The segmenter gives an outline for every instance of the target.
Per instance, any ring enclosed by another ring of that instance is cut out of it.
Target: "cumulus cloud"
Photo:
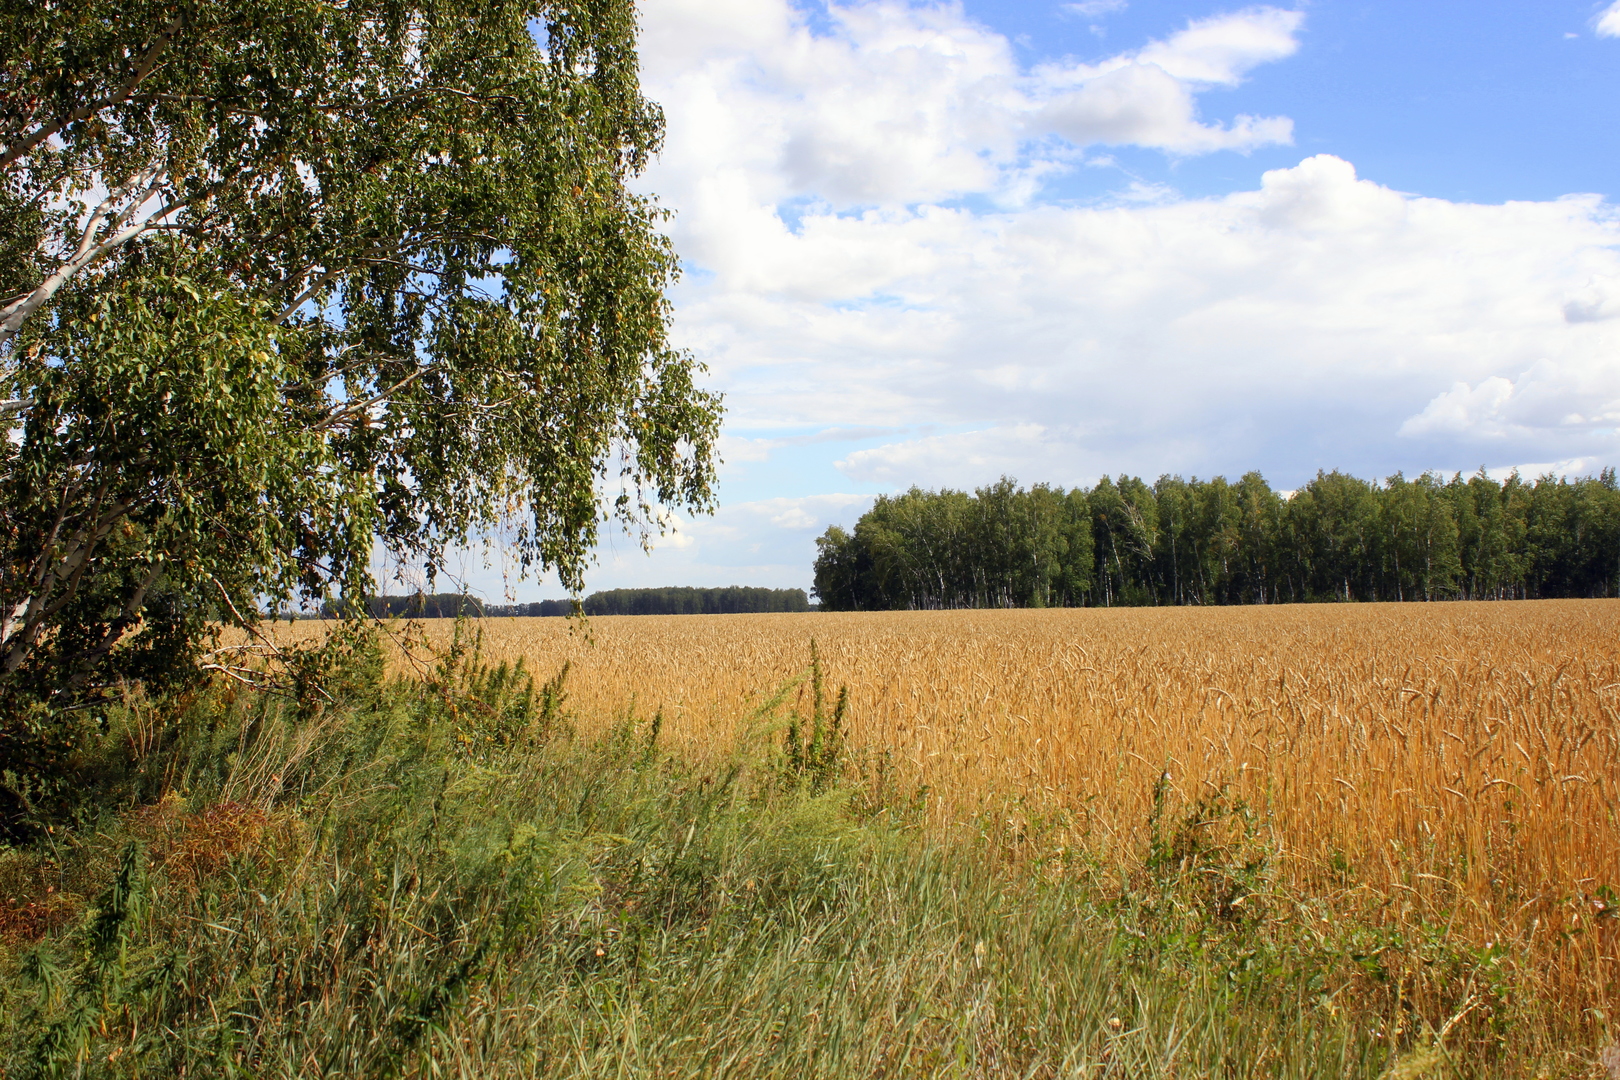
[[[1251,467],[1392,469],[1403,464],[1390,436],[1451,441],[1463,465],[1499,444],[1512,460],[1558,460],[1615,446],[1609,402],[1619,397],[1620,320],[1604,319],[1608,282],[1620,281],[1620,222],[1596,196],[1482,206],[1406,195],[1359,176],[1348,161],[1322,154],[1265,174],[1257,188],[1218,198],[1032,207],[989,213],[938,207],[850,216],[829,211],[803,216],[777,253],[680,293],[678,324],[686,340],[715,343],[704,355],[729,391],[733,423],[740,427],[948,426],[966,433],[897,439],[838,458],[850,478],[873,484],[980,483],[1007,471],[1026,480],[1089,482],[1103,471],[1239,471]]]
[[[1598,17],[1595,23],[1595,31],[1599,36],[1614,37],[1620,37],[1620,2],[1616,2],[1602,12]]]
[[[1563,307],[1564,319],[1570,323],[1595,322],[1620,317],[1620,281],[1592,281],[1572,296]]]
[[[827,6],[830,30],[819,34],[787,0],[652,0],[644,6],[646,80],[671,121],[662,188],[690,215],[726,214],[736,235],[769,245],[780,227],[756,207],[801,198],[838,207],[916,205],[982,192],[1016,199],[1053,164],[1040,142],[1056,135],[1076,145],[1135,144],[1187,155],[1289,142],[1293,125],[1285,118],[1240,116],[1227,123],[1202,123],[1195,98],[1204,88],[1237,85],[1253,67],[1291,55],[1303,15],[1264,6],[1193,22],[1175,35],[1095,64],[1061,63],[1024,70],[1007,38],[967,19],[959,7],[882,2]],[[678,178],[692,188],[673,191],[667,181]]]
[[[1156,64],[1130,63],[1100,73],[1084,81],[1076,91],[1053,98],[1039,113],[1040,125],[1077,144],[1134,144],[1185,154],[1201,154],[1223,149],[1240,150],[1292,141],[1292,121],[1282,117],[1263,118],[1241,115],[1230,126],[1198,123],[1193,93],[1187,84]]]
[[[1496,375],[1472,387],[1467,382],[1458,382],[1450,389],[1433,398],[1422,412],[1407,419],[1398,431],[1401,435],[1411,437],[1480,433],[1490,436],[1501,435],[1504,430],[1501,414],[1503,407],[1513,398],[1514,384],[1509,380]]]
[[[1620,363],[1585,366],[1542,360],[1514,380],[1495,375],[1474,386],[1460,382],[1431,400],[1424,410],[1406,420],[1399,432],[1407,436],[1456,435],[1492,439],[1515,435],[1532,437],[1539,431],[1609,431],[1620,423]]]
[[[1195,21],[1169,38],[1094,65],[1045,65],[1035,73],[1048,97],[1039,112],[1040,125],[1076,143],[1136,144],[1189,155],[1225,149],[1241,150],[1292,142],[1292,121],[1283,117],[1238,116],[1230,125],[1198,123],[1195,93],[1202,88],[1237,85],[1254,67],[1287,58],[1297,51],[1303,13],[1268,7],[1258,7]]]
[[[968,21],[955,10],[884,3],[828,8],[832,32],[818,35],[786,0],[654,0],[643,7],[645,72],[649,86],[670,117],[664,175],[691,179],[697,189],[679,193],[687,213],[730,212],[754,204],[808,196],[840,206],[924,202],[995,187],[1000,166],[1014,159],[1020,133],[1007,122],[1018,110],[1018,68],[1008,41]],[[769,219],[747,221],[746,228],[764,235],[774,228]]]

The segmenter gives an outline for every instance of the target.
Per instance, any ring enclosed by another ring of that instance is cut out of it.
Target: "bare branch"
[[[251,623],[244,619],[223,585],[216,576],[210,575],[209,579],[213,582],[224,603],[235,619],[238,625],[259,641],[262,647],[279,661],[290,667],[282,650],[256,627],[257,620]],[[334,699],[316,682],[313,688],[330,704]],[[226,670],[216,666],[215,670]]]
[[[218,673],[256,691],[290,697],[283,687],[273,681],[263,672],[254,668],[215,663],[200,664],[200,670]]]
[[[429,371],[430,367],[425,366],[416,369],[410,375],[388,388],[363,401],[351,404],[328,415],[315,427],[322,429],[336,426],[347,420],[366,412],[372,407],[387,400]]]
[[[318,293],[341,273],[344,268],[340,266],[328,271],[320,276],[305,289],[278,314],[272,321],[274,325],[282,325],[289,318],[306,302]]]

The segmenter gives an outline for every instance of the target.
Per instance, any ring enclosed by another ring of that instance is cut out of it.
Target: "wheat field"
[[[523,660],[542,678],[568,664],[569,707],[584,728],[661,713],[663,735],[693,755],[723,758],[743,739],[772,737],[757,709],[773,690],[807,669],[814,639],[829,687],[849,686],[847,733],[854,760],[907,792],[942,827],[992,828],[1007,844],[1027,843],[1048,868],[1068,858],[1125,884],[1172,822],[1211,845],[1247,843],[1269,853],[1273,885],[1296,903],[1288,917],[1296,926],[1352,920],[1392,930],[1382,949],[1405,954],[1421,975],[1421,941],[1442,936],[1487,959],[1502,957],[1546,993],[1604,1023],[1619,986],[1620,792],[1620,601],[1547,602],[1160,609],[976,611],[594,618],[585,629],[561,618],[484,621],[485,659]],[[429,624],[430,639],[450,629]]]

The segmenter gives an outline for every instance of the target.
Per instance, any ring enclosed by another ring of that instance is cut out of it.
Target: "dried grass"
[[[1423,970],[1422,942],[1442,937],[1488,967],[1498,955],[1542,997],[1601,1022],[1620,985],[1620,677],[1617,601],[1499,603],[595,618],[585,634],[566,619],[487,620],[483,651],[491,661],[521,657],[541,673],[571,663],[570,710],[605,726],[629,711],[663,714],[663,732],[691,755],[725,756],[760,697],[804,667],[814,637],[831,683],[849,685],[848,739],[866,762],[884,765],[889,782],[926,795],[928,813],[940,827],[1003,820],[1047,858],[1069,851],[1126,889],[1163,825],[1210,805],[1245,808],[1274,864],[1274,887],[1297,902],[1290,919],[1386,927],[1394,968]],[[1211,844],[1232,819],[1211,815]],[[1395,995],[1426,992],[1419,977]]]

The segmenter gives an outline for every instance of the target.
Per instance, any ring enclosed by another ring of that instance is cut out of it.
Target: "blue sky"
[[[686,521],[648,557],[628,538],[605,543],[590,588],[662,584],[808,586],[814,539],[829,523],[851,524],[875,494],[915,485],[969,488],[1007,473],[1026,483],[1092,484],[1101,473],[1236,475],[1254,467],[1285,489],[1328,467],[1370,476],[1480,467],[1583,473],[1620,460],[1620,3],[1345,0],[1256,5],[1138,0],[792,3],[788,0],[643,0],[644,83],[668,113],[667,148],[641,185],[676,212],[670,229],[688,274],[674,293],[676,340],[705,362],[729,406],[718,514]],[[554,582],[515,582],[470,554],[459,570],[476,591],[524,599],[560,595]]]
[[[1174,170],[1178,186],[1188,194],[1224,193],[1255,182],[1261,170],[1295,164],[1302,153],[1325,152],[1348,158],[1364,174],[1398,190],[1469,201],[1554,198],[1573,192],[1610,192],[1620,163],[1620,110],[1604,103],[1620,101],[1620,61],[1616,42],[1593,33],[1594,18],[1603,8],[1583,0],[1422,0],[1418,2],[1320,0],[1289,6],[1306,13],[1299,52],[1287,61],[1257,69],[1244,84],[1206,102],[1211,112],[1284,113],[1296,121],[1295,145],[1184,161]],[[1097,60],[1122,45],[1168,35],[1191,19],[1242,9],[1242,4],[1137,2],[1112,12],[1085,18],[1062,4],[1038,2],[969,2],[965,13],[1007,34],[1031,60],[1066,54]],[[1142,154],[1132,164],[1155,174],[1170,172],[1162,157]]]

